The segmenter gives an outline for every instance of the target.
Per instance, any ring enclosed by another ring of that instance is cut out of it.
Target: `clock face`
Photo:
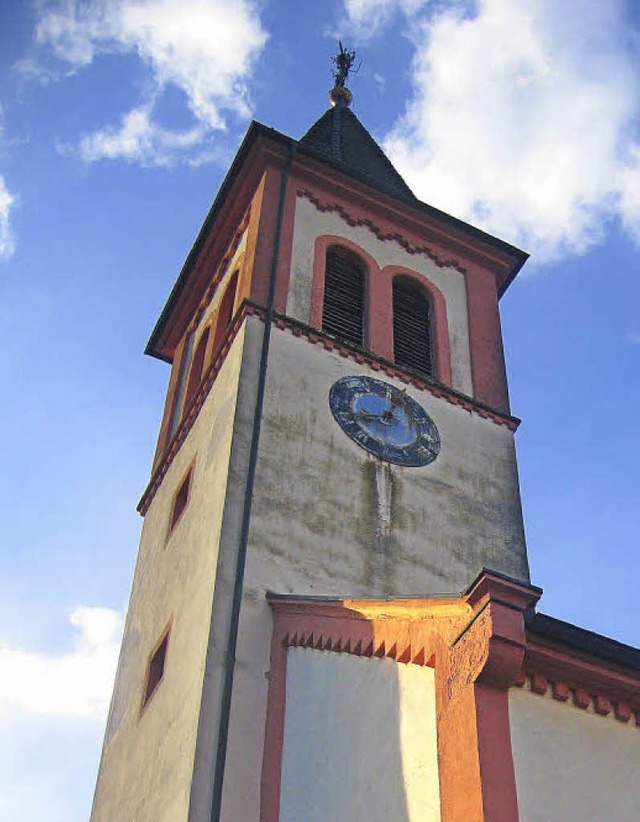
[[[403,391],[388,383],[367,376],[350,376],[339,379],[331,388],[329,399],[330,407],[334,417],[345,433],[366,450],[386,461],[405,466],[423,466],[435,460],[440,450],[440,437],[437,428],[423,408]]]

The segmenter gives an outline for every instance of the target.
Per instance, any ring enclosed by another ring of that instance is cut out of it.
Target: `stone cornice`
[[[626,672],[603,662],[595,657],[589,658],[584,654],[578,654],[573,650],[537,642],[535,638],[528,634],[526,652],[522,669],[517,678],[516,685],[529,688],[532,692],[541,695],[550,694],[554,700],[571,704],[584,710],[592,708],[594,712],[603,716],[609,715],[624,723],[634,719],[635,724],[640,727],[640,676],[635,672]]]

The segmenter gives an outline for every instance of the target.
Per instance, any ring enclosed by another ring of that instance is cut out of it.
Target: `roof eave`
[[[218,216],[235,183],[237,176],[252,148],[261,135],[279,142],[284,146],[288,146],[297,141],[275,130],[256,121],[252,121],[247,131],[206,217],[190,250],[146,345],[143,353],[170,363],[172,358],[160,351],[158,344],[164,330],[213,224]]]
[[[530,255],[516,247],[412,196],[401,197],[388,191],[362,174],[357,173],[338,162],[272,128],[254,120],[248,129],[184,263],[147,343],[144,353],[170,363],[172,358],[161,350],[160,341],[167,324],[207,237],[227,198],[232,190],[238,174],[255,143],[261,136],[287,147],[297,145],[297,152],[330,167],[363,185],[373,189],[415,211],[447,224],[453,228],[494,248],[513,261],[498,285],[498,297],[502,296]]]

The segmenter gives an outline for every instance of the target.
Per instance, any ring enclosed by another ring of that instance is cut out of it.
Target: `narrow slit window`
[[[236,271],[231,278],[220,303],[218,311],[214,340],[213,351],[217,351],[232,321],[237,287],[238,274]]]
[[[187,505],[189,498],[192,475],[192,468],[190,468],[187,474],[181,483],[174,497],[171,513],[169,529],[169,533],[172,532],[183,513]]]
[[[189,369],[189,364],[192,354],[194,337],[192,332],[185,343],[179,367],[179,373],[174,396],[168,435],[169,440],[172,438],[176,431],[181,418],[181,413]]]
[[[393,321],[394,343],[394,360],[396,364],[430,378],[434,377],[431,311],[429,299],[419,287],[405,280],[396,280],[393,284]]]
[[[147,669],[147,674],[142,705],[143,710],[147,704],[159,685],[164,675],[169,636],[169,630],[167,630],[160,642],[150,657]]]
[[[185,411],[188,409],[199,387],[202,380],[207,344],[209,336],[209,327],[207,327],[201,335],[194,353],[190,371],[184,406]]]
[[[326,260],[322,325],[322,330],[349,344],[364,347],[365,295],[365,267],[361,260],[353,253],[343,248],[333,247],[328,250]]]

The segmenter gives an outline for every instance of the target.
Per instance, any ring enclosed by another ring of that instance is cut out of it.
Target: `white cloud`
[[[15,204],[15,196],[8,189],[5,181],[2,175],[0,175],[0,258],[11,256],[15,249],[15,237],[10,222],[11,211]]]
[[[77,0],[58,0],[42,17],[37,28],[37,39],[60,60],[77,70],[87,66],[104,53],[135,53],[149,70],[152,78],[151,86],[142,102],[123,117],[119,128],[109,126],[84,137],[81,144],[81,156],[87,160],[122,158],[150,165],[167,165],[181,157],[190,160],[212,131],[226,129],[229,113],[246,119],[250,113],[250,102],[247,82],[267,38],[262,28],[254,0],[104,0],[88,3]],[[165,128],[153,118],[154,106],[169,86],[182,92],[193,119],[193,127],[181,131]]]
[[[344,0],[344,4],[350,29],[360,42],[366,42],[378,33],[390,20],[396,11],[400,10],[410,17],[426,4],[427,0]]]
[[[89,162],[102,159],[115,159],[120,158],[126,161],[138,162],[144,166],[169,166],[185,152],[200,145],[203,138],[203,128],[198,126],[183,132],[165,129],[152,123],[148,107],[140,107],[132,110],[123,116],[120,128],[108,127],[80,138],[79,151],[81,158]]]
[[[0,716],[18,713],[40,717],[93,718],[102,720],[106,717],[112,690],[122,629],[122,615],[113,609],[94,607],[77,607],[70,615],[70,620],[77,633],[72,652],[59,655],[46,655],[0,645]]]
[[[391,13],[392,6],[405,12],[415,51],[412,67],[413,92],[405,114],[385,140],[387,153],[420,198],[526,248],[538,261],[583,252],[599,240],[608,220],[617,217],[640,242],[640,148],[632,137],[640,112],[640,80],[622,1],[602,3],[597,0],[482,0],[432,5],[388,0],[344,0],[355,24],[366,17],[367,9],[373,16]]]
[[[627,341],[632,344],[637,345],[635,344],[640,344],[640,332],[629,332],[627,335]]]

